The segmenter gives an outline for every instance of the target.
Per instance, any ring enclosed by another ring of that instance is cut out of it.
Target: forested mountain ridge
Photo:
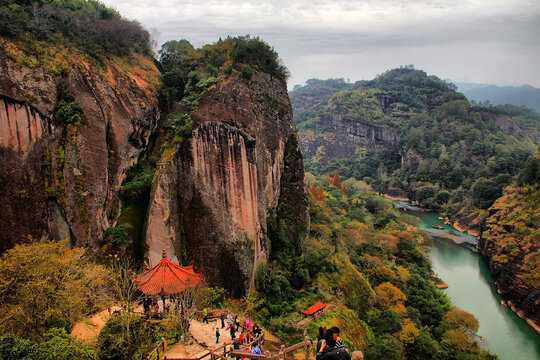
[[[406,196],[424,206],[435,208],[456,219],[488,208],[520,170],[527,157],[534,152],[540,138],[540,116],[533,111],[511,106],[488,107],[469,103],[463,95],[455,90],[455,86],[410,66],[389,70],[370,81],[359,81],[353,84],[345,83],[342,79],[310,80],[305,87],[296,88],[290,94],[307,170],[318,174],[338,172],[344,178],[364,179],[382,193]],[[477,231],[479,221],[475,220],[470,222]]]
[[[511,104],[517,106],[524,106],[540,111],[540,89],[529,85],[515,86],[500,86],[484,84],[453,82],[458,87],[458,91],[462,92],[469,100],[481,103],[488,101],[493,105],[498,105]]]

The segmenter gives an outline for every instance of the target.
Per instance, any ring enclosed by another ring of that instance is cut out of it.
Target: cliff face
[[[394,129],[386,126],[380,126],[368,124],[363,122],[344,119],[342,115],[326,113],[320,116],[321,128],[327,130],[325,131],[316,133],[309,130],[302,131],[301,144],[304,157],[308,158],[317,157],[324,164],[333,159],[345,159],[351,157],[360,149],[374,149],[381,147],[396,148],[399,140],[398,132]]]
[[[302,238],[302,228],[307,231],[308,215],[303,186],[303,166],[292,115],[290,102],[285,88],[281,82],[264,73],[255,71],[249,85],[237,74],[221,80],[205,93],[196,112],[192,114],[193,124],[192,137],[181,144],[161,166],[152,190],[147,235],[150,263],[155,264],[159,259],[162,249],[175,249],[175,253],[193,259],[202,267],[209,282],[227,288],[233,296],[243,295],[252,283],[257,262],[266,258],[269,250],[267,235],[267,219],[273,214],[279,214],[281,209],[292,209],[288,220],[283,217],[289,231]],[[169,187],[174,178],[178,179],[175,187]],[[166,233],[167,237],[159,237],[159,233]],[[167,200],[167,192],[174,195]]]
[[[537,143],[540,141],[540,133],[532,129],[523,128],[513,119],[510,116],[502,114],[495,114],[487,112],[483,112],[481,115],[483,121],[487,122],[492,123],[500,130],[505,133],[516,137],[517,138],[528,138]]]
[[[490,269],[502,294],[509,300],[510,305],[514,307],[520,315],[526,318],[534,324],[536,328],[540,328],[540,249],[538,245],[539,223],[534,220],[538,218],[540,191],[529,186],[524,187],[508,187],[502,197],[497,200],[490,210],[490,215],[486,221],[486,226],[479,243],[483,255],[487,258]]]
[[[158,119],[157,101],[150,80],[156,80],[159,75],[151,60],[136,56],[129,72],[111,63],[105,65],[107,72],[100,74],[83,61],[74,57],[70,61],[69,75],[59,76],[39,67],[32,68],[21,66],[4,54],[0,54],[0,198],[3,205],[0,228],[7,230],[0,233],[0,252],[31,237],[59,239],[70,238],[73,245],[96,247],[104,232],[117,218],[120,204],[117,196],[124,173],[137,159],[138,155],[145,147]],[[57,106],[57,91],[60,82],[64,83],[83,113],[84,121],[80,124],[63,124],[54,116]],[[139,66],[144,66],[147,77],[134,76]]]

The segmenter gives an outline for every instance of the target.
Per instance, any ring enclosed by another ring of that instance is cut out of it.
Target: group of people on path
[[[351,355],[340,335],[340,331],[339,327],[333,327],[327,330],[325,326],[321,326],[317,335],[316,360],[363,360],[363,355],[361,351],[355,351]],[[222,310],[220,315],[221,325],[221,329],[225,329],[225,331],[229,331],[233,342],[233,346],[235,350],[242,350],[242,345],[246,344],[251,342],[252,338],[256,338],[260,336],[262,332],[261,328],[257,324],[251,325],[251,321],[247,318],[241,323],[236,314],[233,319],[232,314]],[[254,354],[260,354],[261,351],[258,343],[254,343],[251,352]],[[209,324],[207,309],[203,309],[203,324]],[[220,328],[216,327],[215,332],[217,345],[219,343],[220,333]],[[241,331],[238,339],[236,336],[237,331]],[[243,323],[243,331],[240,329]]]
[[[233,319],[232,314],[225,311],[222,311],[220,315],[221,325],[221,329],[225,329],[225,331],[229,331],[233,344],[237,343],[240,345],[248,343],[262,334],[262,330],[257,324],[251,325],[251,320],[247,318],[241,322],[236,314]],[[209,324],[207,309],[203,308],[203,324]],[[216,328],[215,332],[216,340],[216,344],[218,344],[221,333],[220,332],[220,328]],[[237,340],[236,332],[241,332]],[[225,327],[225,322],[227,323],[227,327]],[[243,327],[243,332],[241,328],[241,327]]]
[[[352,357],[349,353],[349,351],[346,347],[344,341],[341,339],[339,327],[334,327],[327,329],[323,326],[319,327],[319,332],[317,336],[317,348],[316,360],[363,360],[363,356],[362,352],[358,351],[353,352]]]

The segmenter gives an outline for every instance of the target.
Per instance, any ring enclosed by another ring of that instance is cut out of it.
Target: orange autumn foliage
[[[342,189],[342,186],[340,181],[338,172],[336,171],[333,178],[332,183],[332,185],[339,189]]]
[[[317,193],[315,188],[315,184],[314,183],[311,187],[311,191],[312,195],[315,200],[319,200],[318,199]]]
[[[389,282],[385,282],[375,288],[375,291],[377,295],[377,303],[381,309],[385,310],[390,309],[400,313],[404,310],[406,311],[404,307],[404,303],[407,299],[404,293],[399,289],[393,285]]]
[[[326,201],[326,200],[323,190],[322,191],[322,186],[320,186],[319,189],[318,196],[318,200],[323,202],[324,204]]]
[[[348,199],[349,196],[346,189],[345,184],[343,184],[342,191]]]

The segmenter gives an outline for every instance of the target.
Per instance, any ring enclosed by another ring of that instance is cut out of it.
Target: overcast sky
[[[385,70],[408,64],[442,78],[458,81],[507,85],[531,84],[540,88],[540,0],[534,0],[325,0],[243,0],[235,1],[221,0],[104,0],[103,2],[121,12],[126,18],[139,20],[147,29],[157,29],[159,42],[186,38],[196,47],[216,41],[220,36],[258,35],[274,47],[291,73],[289,88],[310,78],[342,77],[353,81],[372,78]]]

